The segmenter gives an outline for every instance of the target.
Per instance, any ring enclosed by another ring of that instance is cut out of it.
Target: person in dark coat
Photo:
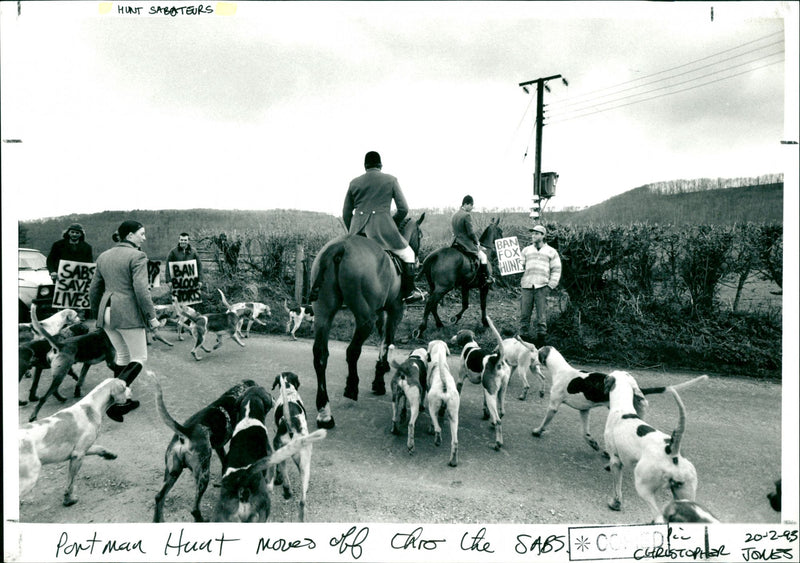
[[[462,200],[462,204],[459,210],[451,217],[451,225],[454,235],[454,240],[453,245],[466,254],[478,260],[479,265],[478,272],[478,282],[480,286],[489,285],[493,283],[489,269],[488,258],[485,252],[481,248],[478,237],[474,230],[471,213],[474,205],[474,200],[471,195],[466,195]]]
[[[61,260],[82,262],[89,263],[93,263],[93,251],[91,246],[85,242],[85,231],[81,224],[76,223],[69,226],[62,234],[62,238],[54,242],[47,257],[46,264],[51,277],[55,283],[58,274],[59,264]]]
[[[399,231],[397,225],[408,215],[408,205],[396,177],[382,172],[382,163],[379,153],[371,151],[365,154],[364,168],[367,172],[351,181],[344,201],[343,212],[343,221],[350,234],[360,234],[374,240],[384,248],[396,254],[403,262],[401,290],[405,302],[419,301],[425,297],[415,286],[416,268],[416,255]],[[397,209],[393,217],[391,214],[391,206],[393,200]]]
[[[144,227],[137,221],[128,220],[122,223],[112,238],[117,244],[99,255],[89,292],[91,310],[97,318],[97,326],[105,331],[115,350],[115,377],[123,379],[129,387],[141,371],[147,359],[146,327],[156,330],[160,327],[149,290],[147,270],[147,255],[139,248],[146,239]],[[109,417],[119,422],[123,422],[123,415],[138,407],[140,402],[130,400],[122,405],[112,405],[106,411]]]
[[[170,263],[184,261],[195,260],[197,270],[198,286],[202,285],[202,262],[194,249],[189,242],[189,234],[183,231],[179,236],[178,245],[171,250],[167,258],[166,279],[167,284],[171,284],[172,279]]]

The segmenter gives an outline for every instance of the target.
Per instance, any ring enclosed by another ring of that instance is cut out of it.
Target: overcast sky
[[[3,203],[19,220],[115,209],[212,207],[249,209],[298,208],[339,214],[349,180],[362,172],[365,151],[380,151],[386,172],[397,176],[411,207],[456,207],[465,193],[473,194],[477,208],[526,208],[530,205],[535,149],[535,88],[527,95],[517,83],[559,74],[568,80],[547,83],[542,170],[560,173],[553,207],[590,205],[640,185],[678,178],[753,176],[784,171],[785,140],[797,140],[797,25],[784,25],[789,8],[785,3],[531,3],[423,2],[230,3],[232,14],[149,16],[150,2],[127,4],[142,7],[139,15],[118,13],[119,2],[23,2],[19,16],[16,2],[2,2],[2,140],[21,139],[22,143],[2,143]],[[784,104],[786,82],[793,84],[793,102]],[[202,4],[219,11],[221,3]]]

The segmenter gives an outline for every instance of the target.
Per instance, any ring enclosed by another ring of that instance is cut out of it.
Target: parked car
[[[46,256],[37,250],[28,248],[18,248],[18,284],[19,306],[19,323],[30,322],[30,307],[32,303],[36,303],[40,318],[45,318],[53,314],[52,303],[54,288],[54,284],[49,274],[46,264]]]

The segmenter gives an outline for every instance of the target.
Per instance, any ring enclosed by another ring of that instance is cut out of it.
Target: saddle
[[[390,250],[385,250],[385,252],[389,257],[393,264],[395,268],[397,275],[402,275],[403,269],[403,262],[395,253]],[[360,232],[355,236],[361,236],[365,238],[368,238],[364,232]]]
[[[480,260],[477,253],[469,250],[457,241],[453,241],[451,247],[457,250],[463,254],[469,261],[471,269],[473,275],[469,282],[472,283],[477,277],[480,266]]]

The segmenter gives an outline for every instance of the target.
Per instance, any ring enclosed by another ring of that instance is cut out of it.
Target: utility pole
[[[549,91],[546,82],[553,79],[562,78],[562,82],[566,85],[568,85],[567,81],[559,74],[519,83],[527,95],[529,92],[528,86],[536,83],[537,93],[536,141],[535,158],[534,187],[534,203],[537,207],[540,195],[541,197],[541,157],[542,137],[543,121],[543,96],[545,88]],[[538,211],[533,212],[537,214],[534,218],[538,217]]]

